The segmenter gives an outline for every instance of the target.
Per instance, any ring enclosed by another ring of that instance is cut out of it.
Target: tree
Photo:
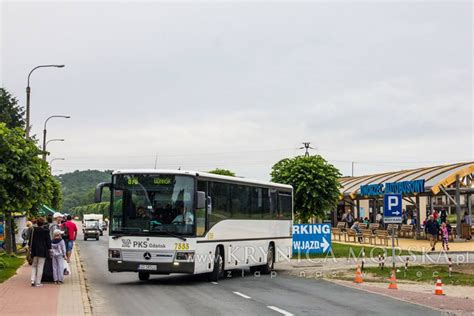
[[[44,203],[50,203],[53,199],[54,183],[48,163],[39,158],[40,151],[34,140],[25,138],[25,133],[23,129],[19,127],[8,129],[5,123],[0,123],[0,212],[5,214],[5,243],[7,248],[7,252],[11,253],[12,247],[10,235],[11,231],[11,212],[16,211],[24,211],[29,212],[38,208]]]
[[[326,211],[333,209],[336,205],[340,194],[339,190],[340,186],[338,180],[341,175],[338,169],[329,163],[319,155],[313,156],[299,156],[292,158],[286,158],[276,163],[272,168],[271,177],[274,182],[292,185],[294,189],[294,207],[297,217],[303,222],[307,222],[311,216],[323,217]]]
[[[214,174],[220,175],[229,176],[235,177],[235,173],[227,169],[221,169],[217,168],[215,169],[207,172]]]
[[[12,96],[6,89],[0,87],[0,122],[5,123],[8,128],[12,128],[16,127],[25,128],[24,111],[18,104],[17,99]]]

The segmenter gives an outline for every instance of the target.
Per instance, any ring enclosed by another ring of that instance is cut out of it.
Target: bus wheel
[[[223,254],[221,253],[221,249],[222,248],[218,247],[216,249],[214,261],[214,266],[213,270],[209,275],[209,280],[215,282],[216,282],[223,276],[224,272],[224,263]]]
[[[263,267],[262,265],[261,273],[264,274],[270,274],[273,269],[274,263],[274,246],[271,244],[270,244],[268,249],[267,256],[267,262]]]
[[[150,274],[145,272],[139,272],[138,274],[139,280],[144,281],[145,281],[149,280]]]

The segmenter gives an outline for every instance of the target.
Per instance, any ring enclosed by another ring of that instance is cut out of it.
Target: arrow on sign
[[[323,250],[323,252],[327,252],[326,251],[330,245],[327,240],[323,237],[323,240],[321,244],[319,245],[322,246]]]
[[[399,211],[395,211],[397,212],[392,212],[392,214],[394,214],[398,216],[400,213]]]

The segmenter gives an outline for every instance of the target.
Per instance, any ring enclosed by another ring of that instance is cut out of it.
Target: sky
[[[344,1],[280,2],[259,1],[195,2],[92,2],[13,2],[3,1],[0,6],[1,18],[0,85],[8,90],[24,105],[28,71],[40,64],[66,64],[65,68],[45,68],[36,70],[31,77],[31,130],[41,142],[44,120],[51,115],[70,115],[71,119],[52,118],[47,125],[48,139],[65,138],[65,142],[51,142],[48,147],[50,158],[66,158],[52,163],[54,174],[89,169],[113,169],[160,168],[206,171],[216,168],[232,169],[240,176],[268,181],[272,165],[281,159],[304,153],[301,142],[311,142],[310,154],[319,154],[340,169],[342,175],[351,175],[353,162],[355,175],[474,160],[473,127],[473,6],[471,2]]]

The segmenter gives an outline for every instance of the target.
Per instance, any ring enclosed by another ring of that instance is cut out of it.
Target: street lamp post
[[[50,161],[50,164],[49,162],[51,169],[52,167],[52,163],[57,160],[65,160],[65,158],[54,158]]]
[[[40,65],[33,68],[29,73],[27,82],[26,93],[26,137],[29,138],[30,128],[30,94],[31,90],[30,85],[30,77],[34,70],[41,68],[53,67],[58,68],[62,68],[66,65],[56,65],[53,64],[49,65]]]
[[[54,115],[47,118],[44,124],[43,135],[43,160],[47,161],[46,160],[46,147],[48,142],[46,142],[46,140],[47,128],[46,130],[47,122],[52,118],[64,118],[69,119],[70,117],[71,116],[58,115]],[[64,141],[63,139],[62,141]]]

